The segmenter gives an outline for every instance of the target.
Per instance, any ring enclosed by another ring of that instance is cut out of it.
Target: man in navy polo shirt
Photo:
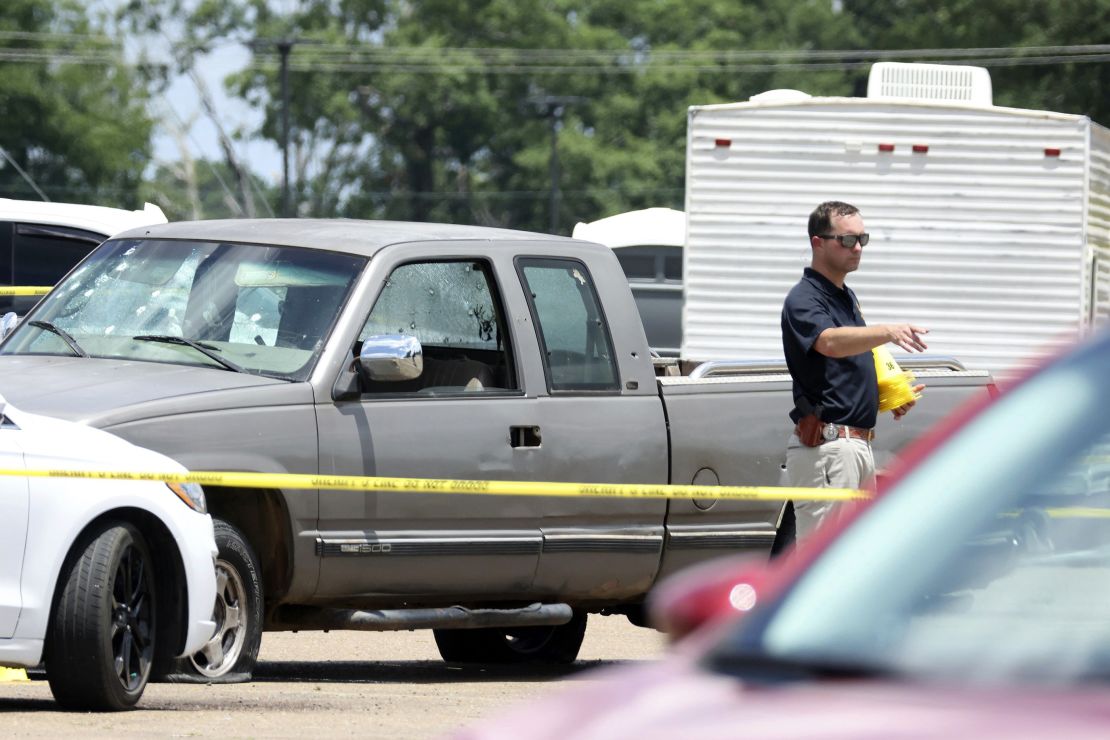
[[[878,387],[871,350],[890,341],[908,351],[922,351],[927,348],[920,336],[928,330],[911,324],[866,325],[855,294],[844,282],[847,274],[858,269],[863,249],[869,241],[859,209],[846,203],[831,201],[820,204],[810,216],[808,230],[812,252],[811,265],[785,298],[781,321],[784,352],[793,383],[795,407],[789,414],[796,427],[787,447],[787,485],[801,487],[858,488],[874,475],[875,467],[871,447],[878,410]],[[836,508],[831,502],[799,501],[794,503],[798,538],[803,537]],[[915,404],[911,402],[892,411],[898,420]]]

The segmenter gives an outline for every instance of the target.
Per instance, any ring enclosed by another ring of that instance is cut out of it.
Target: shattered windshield
[[[131,239],[108,241],[57,287],[17,329],[2,350],[3,354],[59,354],[189,364],[298,380],[307,378],[350,288],[366,261],[363,257],[315,250],[212,242]]]

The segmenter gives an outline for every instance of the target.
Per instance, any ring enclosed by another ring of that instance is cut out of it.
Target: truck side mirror
[[[681,571],[667,579],[652,592],[648,605],[649,619],[653,626],[666,633],[673,642],[679,640],[703,626],[721,619],[734,618],[755,608],[763,596],[772,567],[763,556],[742,555],[715,559]]]
[[[397,334],[373,335],[364,340],[358,357],[355,362],[359,374],[364,380],[392,382],[416,379],[423,373],[423,362],[422,347],[418,339],[412,336]]]

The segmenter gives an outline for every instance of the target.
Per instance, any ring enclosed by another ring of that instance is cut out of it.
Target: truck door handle
[[[539,448],[541,445],[541,435],[539,426],[526,425],[528,426],[510,426],[510,443],[512,448]]]

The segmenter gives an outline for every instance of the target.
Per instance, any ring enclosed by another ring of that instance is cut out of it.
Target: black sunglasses
[[[843,246],[850,249],[855,247],[858,242],[861,247],[865,247],[869,241],[869,233],[862,233],[860,234],[826,235],[819,235],[820,238],[836,240]]]

